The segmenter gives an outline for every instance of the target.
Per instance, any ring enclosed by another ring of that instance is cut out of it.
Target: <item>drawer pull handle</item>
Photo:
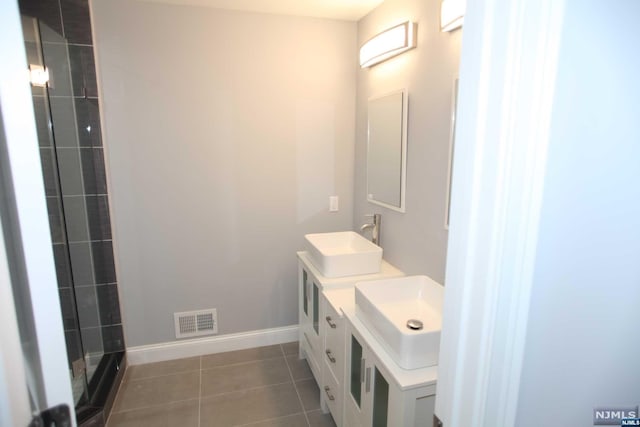
[[[326,318],[325,318],[327,322],[332,329],[335,329],[337,327],[336,323],[332,322],[332,318],[330,316],[326,316]]]
[[[336,358],[332,356],[332,353],[330,349],[327,349],[325,352],[328,358],[332,363],[336,363]]]
[[[330,401],[334,401],[335,400],[335,396],[330,393],[330,388],[329,386],[325,386],[324,389],[327,396]]]

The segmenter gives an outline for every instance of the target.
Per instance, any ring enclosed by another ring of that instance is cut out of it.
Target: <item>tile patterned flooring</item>
[[[323,414],[319,405],[319,389],[305,360],[298,360],[298,342],[284,344],[149,364],[132,366],[127,369],[106,427],[143,427],[147,426],[210,427],[252,426],[257,427],[336,427],[329,414]]]

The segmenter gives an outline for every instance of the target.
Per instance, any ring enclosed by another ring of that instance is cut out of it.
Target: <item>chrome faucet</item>
[[[380,246],[380,234],[381,214],[369,214],[365,217],[371,217],[374,221],[371,223],[367,223],[361,226],[360,230],[363,232],[368,229],[372,229],[371,234],[372,235],[371,240],[376,245]]]

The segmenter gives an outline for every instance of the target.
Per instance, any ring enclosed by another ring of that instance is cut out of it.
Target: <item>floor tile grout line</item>
[[[310,427],[310,422],[308,417],[303,403],[300,394],[296,385],[296,382],[293,376],[293,374],[285,353],[282,344],[280,345],[282,352],[283,356],[293,384],[294,389],[298,398],[301,408],[304,414],[305,419],[307,423],[307,426]]]
[[[227,367],[234,366],[245,365],[247,364],[259,362],[273,360],[278,359],[282,357],[281,355],[277,355],[279,356],[270,357],[259,359],[249,360],[241,362],[238,362],[221,365],[203,368],[203,370],[209,370]]]
[[[150,405],[146,405],[119,411],[112,413],[115,414],[119,414],[142,410],[150,409],[158,407],[163,407],[167,405],[171,405],[181,403],[192,401],[194,401],[198,398],[192,397],[194,398],[184,399],[156,404]]]
[[[302,414],[304,415],[304,411],[300,412],[299,412],[282,416],[278,417],[274,417],[261,420],[248,423],[244,424],[238,424],[233,427],[248,427],[258,425],[268,421],[272,421],[286,418]]]
[[[130,379],[126,381],[130,383],[134,382],[155,379],[158,378],[162,378],[170,376],[178,375],[182,375],[197,372],[199,372],[199,368],[195,369],[193,369],[182,371],[178,371],[170,373],[163,374],[151,376],[140,378]]]
[[[205,368],[202,367],[202,361],[200,361],[200,366],[197,368],[156,375],[153,375],[141,378],[127,379],[126,382],[131,382],[147,380],[181,374],[185,374],[193,372],[202,371],[207,371],[216,369],[229,367],[236,366],[247,365],[253,363],[276,360],[281,358],[283,356],[279,355],[277,356],[263,359],[259,359],[216,366]],[[161,362],[152,362],[155,363],[163,363]],[[135,365],[138,366],[144,366],[142,365]],[[176,360],[181,360],[179,359],[173,359]]]
[[[202,356],[200,356],[199,359],[199,383],[198,404],[198,427],[200,427],[201,423],[201,416],[202,394]]]
[[[286,382],[276,383],[246,388],[219,393],[202,396],[202,399],[222,396],[235,393],[241,393],[251,391],[259,390],[267,388],[291,384],[293,385],[292,381],[288,381]]]

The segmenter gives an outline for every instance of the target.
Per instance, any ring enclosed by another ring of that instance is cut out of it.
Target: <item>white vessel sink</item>
[[[349,231],[345,232],[305,234],[305,249],[309,253],[312,263],[326,277],[332,278],[356,275],[373,274],[379,272],[382,258],[382,249],[355,232]]]
[[[440,340],[444,287],[426,276],[409,276],[400,278],[360,282],[355,285],[356,315],[380,342],[395,362],[404,369],[414,369],[437,365]],[[419,320],[422,324],[422,330],[412,330],[407,325],[409,320]]]

